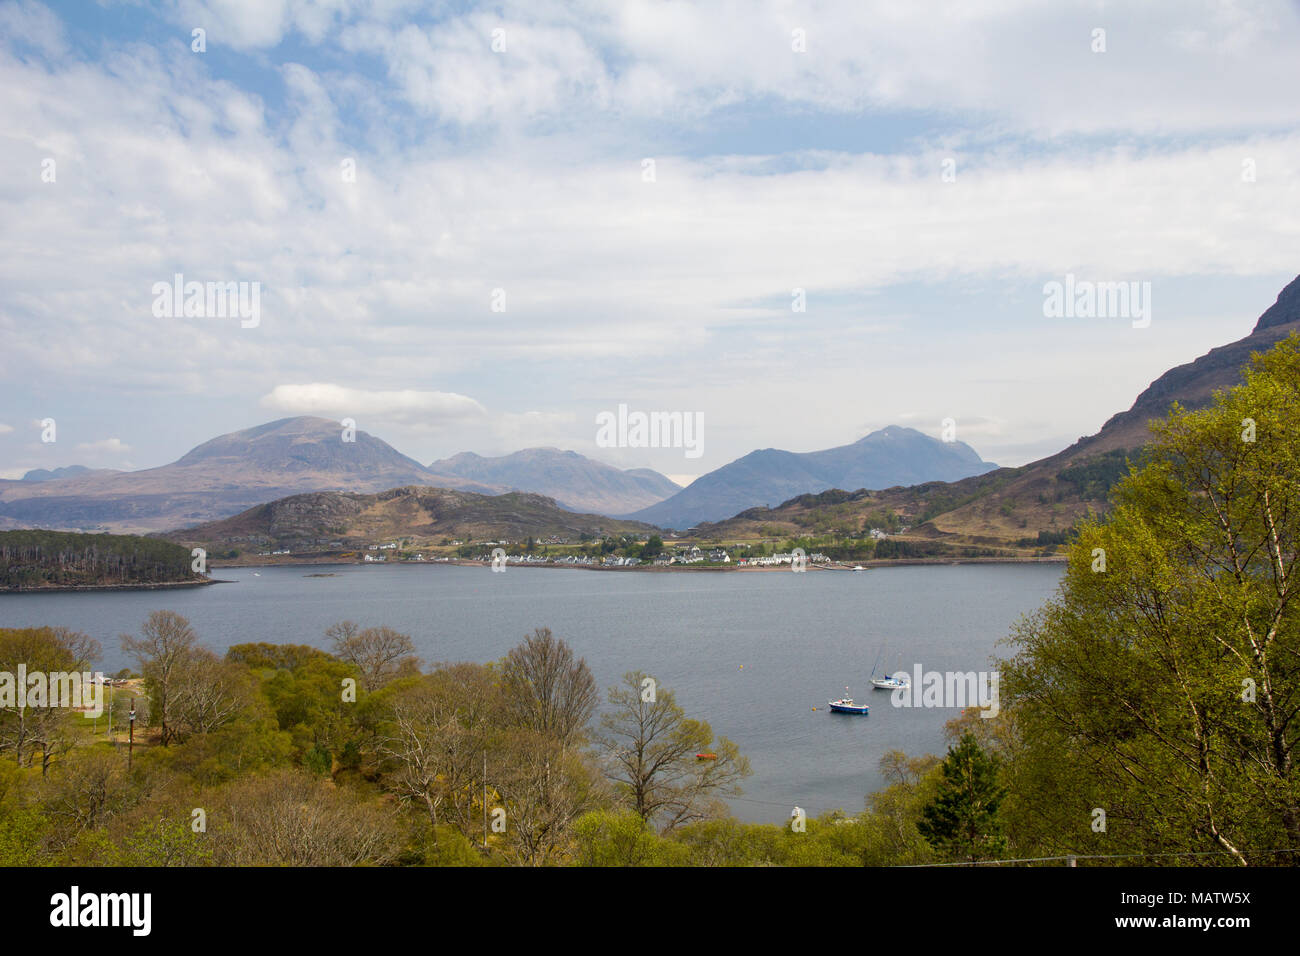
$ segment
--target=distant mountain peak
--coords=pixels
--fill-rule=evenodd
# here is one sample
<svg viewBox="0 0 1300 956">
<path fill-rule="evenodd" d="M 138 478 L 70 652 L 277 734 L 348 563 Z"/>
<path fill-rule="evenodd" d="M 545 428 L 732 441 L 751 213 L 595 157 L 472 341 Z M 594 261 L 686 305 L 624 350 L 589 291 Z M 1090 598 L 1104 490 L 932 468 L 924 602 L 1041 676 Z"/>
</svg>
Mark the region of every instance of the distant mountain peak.
<svg viewBox="0 0 1300 956">
<path fill-rule="evenodd" d="M 951 481 L 995 470 L 996 464 L 983 461 L 973 448 L 961 442 L 945 442 L 909 427 L 889 425 L 846 445 L 801 454 L 775 448 L 756 450 L 695 480 L 690 486 L 662 502 L 626 516 L 667 527 L 687 528 L 704 521 L 720 521 L 753 507 L 832 489 L 878 489 L 936 481 Z"/>
<path fill-rule="evenodd" d="M 35 469 L 27 471 L 20 480 L 28 482 L 38 482 L 93 473 L 91 468 L 79 464 L 51 469 Z"/>
<path fill-rule="evenodd" d="M 433 471 L 488 483 L 504 488 L 541 493 L 555 499 L 564 508 L 575 511 L 621 514 L 659 502 L 681 490 L 679 486 L 661 474 L 648 469 L 624 470 L 586 457 L 574 451 L 546 446 L 526 448 L 500 457 L 486 457 L 467 452 L 431 463 L 428 467 Z"/>
</svg>

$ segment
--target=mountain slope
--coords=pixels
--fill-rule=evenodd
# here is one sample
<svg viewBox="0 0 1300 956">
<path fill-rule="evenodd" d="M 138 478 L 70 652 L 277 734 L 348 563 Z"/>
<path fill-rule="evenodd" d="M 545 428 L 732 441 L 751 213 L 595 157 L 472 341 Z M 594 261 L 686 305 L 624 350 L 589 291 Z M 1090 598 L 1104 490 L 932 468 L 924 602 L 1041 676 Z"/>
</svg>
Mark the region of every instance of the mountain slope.
<svg viewBox="0 0 1300 956">
<path fill-rule="evenodd" d="M 938 480 L 953 480 L 993 470 L 998 466 L 981 460 L 972 448 L 960 442 L 942 442 L 913 429 L 889 425 L 851 444 L 809 453 L 796 453 L 774 449 L 757 450 L 697 479 L 687 489 L 657 504 L 626 516 L 665 527 L 684 528 L 706 521 L 719 521 L 750 508 L 783 501 L 795 496 L 832 489 L 885 488 Z"/>
<path fill-rule="evenodd" d="M 370 492 L 416 483 L 487 492 L 499 490 L 465 479 L 434 474 L 374 436 L 357 430 L 354 442 L 342 442 L 343 431 L 336 421 L 312 417 L 287 418 L 206 441 L 169 465 L 132 472 L 95 473 L 35 482 L 0 482 L 0 517 L 29 526 L 141 532 L 161 530 L 235 514 L 257 504 L 300 492 L 325 489 Z"/>
<path fill-rule="evenodd" d="M 649 469 L 621 470 L 573 452 L 550 448 L 529 448 L 505 456 L 489 458 L 466 452 L 428 465 L 431 471 L 509 489 L 536 493 L 554 498 L 560 506 L 575 511 L 588 511 L 609 514 L 625 514 L 657 503 L 680 491 L 680 487 L 664 476 Z"/>
</svg>

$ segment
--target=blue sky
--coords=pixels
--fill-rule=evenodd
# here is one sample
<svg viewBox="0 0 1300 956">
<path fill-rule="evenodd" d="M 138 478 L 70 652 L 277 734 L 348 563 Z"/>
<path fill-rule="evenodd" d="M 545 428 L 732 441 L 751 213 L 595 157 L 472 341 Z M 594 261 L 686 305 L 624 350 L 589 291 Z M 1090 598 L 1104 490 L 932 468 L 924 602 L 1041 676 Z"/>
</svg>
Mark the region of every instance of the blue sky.
<svg viewBox="0 0 1300 956">
<path fill-rule="evenodd" d="M 804 451 L 846 443 L 889 423 L 938 434 L 945 417 L 986 459 L 1014 465 L 1051 453 L 1098 427 L 1164 370 L 1241 336 L 1300 268 L 1299 6 L 1280 2 L 1029 3 L 551 2 L 428 5 L 392 0 L 300 0 L 56 3 L 0 2 L 0 476 L 73 463 L 129 469 L 164 464 L 208 437 L 292 414 L 347 418 L 425 463 L 466 449 L 489 455 L 546 444 L 687 479 L 762 446 Z M 702 414 L 704 456 L 687 460 L 680 449 L 597 449 L 595 415 L 618 407 Z M 1137 329 L 1125 318 L 1045 318 L 1043 284 L 1071 274 L 1085 280 L 1151 282 L 1152 324 Z M 226 317 L 156 317 L 151 287 L 179 272 L 192 281 L 259 283 L 262 312 L 255 328 Z M 39 441 L 44 418 L 58 421 L 57 442 Z M 806 312 L 791 312 L 793 290 L 804 289 Z M 205 30 L 205 51 L 192 50 L 193 29 Z"/>
</svg>

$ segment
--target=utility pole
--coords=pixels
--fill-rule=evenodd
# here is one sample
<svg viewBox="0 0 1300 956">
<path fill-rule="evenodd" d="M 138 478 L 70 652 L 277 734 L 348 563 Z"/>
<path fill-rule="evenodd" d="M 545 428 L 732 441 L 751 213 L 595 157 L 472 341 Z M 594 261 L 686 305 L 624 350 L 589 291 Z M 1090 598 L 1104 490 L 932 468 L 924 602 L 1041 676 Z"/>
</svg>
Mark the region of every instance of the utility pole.
<svg viewBox="0 0 1300 956">
<path fill-rule="evenodd" d="M 128 770 L 131 769 L 133 754 L 133 738 L 134 724 L 136 717 L 134 699 L 132 696 L 131 701 L 131 708 L 129 712 L 129 735 L 128 758 Z"/>
</svg>

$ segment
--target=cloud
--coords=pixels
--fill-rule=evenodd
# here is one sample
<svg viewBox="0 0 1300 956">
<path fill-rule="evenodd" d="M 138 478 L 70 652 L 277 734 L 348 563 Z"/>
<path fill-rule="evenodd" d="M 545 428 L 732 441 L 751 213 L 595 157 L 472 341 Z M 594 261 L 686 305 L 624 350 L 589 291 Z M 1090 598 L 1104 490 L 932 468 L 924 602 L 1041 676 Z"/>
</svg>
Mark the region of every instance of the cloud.
<svg viewBox="0 0 1300 956">
<path fill-rule="evenodd" d="M 130 450 L 130 446 L 123 442 L 118 438 L 114 437 L 92 442 L 80 443 L 75 446 L 77 451 L 89 452 L 99 455 L 116 455 L 124 453 Z"/>
<path fill-rule="evenodd" d="M 0 423 L 0 434 L 5 434 L 12 433 L 14 430 L 13 426 L 7 425 L 9 424 Z"/>
<path fill-rule="evenodd" d="M 436 391 L 402 390 L 368 390 L 323 383 L 279 385 L 261 399 L 262 407 L 299 414 L 328 413 L 332 414 L 382 416 L 397 420 L 414 419 L 460 420 L 486 415 L 486 410 L 476 400 L 460 394 Z"/>
<path fill-rule="evenodd" d="M 67 50 L 63 27 L 57 16 L 46 7 L 34 0 L 19 0 L 19 2 L 0 5 L 0 36 L 7 36 L 11 42 L 20 41 L 50 57 L 62 55 Z"/>
<path fill-rule="evenodd" d="M 385 417 L 449 454 L 483 440 L 578 447 L 592 432 L 585 409 L 622 401 L 707 411 L 711 457 L 768 446 L 808 449 L 850 441 L 837 396 L 858 394 L 883 425 L 894 401 L 936 420 L 983 415 L 1027 442 L 1025 407 L 1074 436 L 1093 429 L 1165 368 L 1234 337 L 1226 323 L 1188 336 L 1159 279 L 1193 277 L 1293 276 L 1300 153 L 1296 12 L 1279 4 L 1168 0 L 1128 6 L 1075 2 L 834 3 L 508 0 L 489 11 L 381 0 L 269 0 L 265 3 L 180 0 L 157 47 L 136 39 L 160 33 L 140 6 L 122 10 L 151 28 L 77 38 L 89 61 L 32 62 L 30 48 L 56 52 L 82 25 L 33 3 L 0 4 L 0 88 L 22 93 L 0 98 L 0 221 L 21 226 L 0 233 L 0 397 L 12 421 L 43 413 L 22 400 L 59 381 L 74 402 L 110 393 L 153 408 L 125 438 L 153 457 L 167 411 L 217 406 L 239 421 L 255 410 Z M 1039 312 L 1042 281 L 1071 272 L 1093 279 L 1155 279 L 1157 312 L 1148 345 L 1054 337 Z M 151 316 L 152 285 L 180 272 L 197 281 L 259 281 L 261 324 Z M 908 287 L 949 297 L 942 323 L 913 306 Z M 1036 384 L 988 385 L 989 366 L 1010 380 L 1032 366 Z M 188 28 L 207 28 L 210 56 L 190 53 Z M 1228 321 L 1254 318 L 1249 296 L 1223 307 Z M 483 396 L 493 409 L 548 408 L 547 413 L 491 414 L 463 392 Z M 1107 28 L 1107 53 L 1089 52 L 1090 30 Z M 808 313 L 791 315 L 791 289 L 806 290 Z M 38 177 L 45 156 L 58 160 L 56 183 Z M 791 51 L 793 29 L 807 30 L 808 54 Z M 643 157 L 656 158 L 656 182 L 642 181 Z M 491 51 L 491 28 L 505 28 L 505 51 Z M 356 158 L 356 182 L 340 177 L 342 159 Z M 508 294 L 505 313 L 490 309 L 495 288 Z M 955 182 L 939 175 L 951 155 Z M 960 327 L 972 337 L 943 346 Z"/>
</svg>

